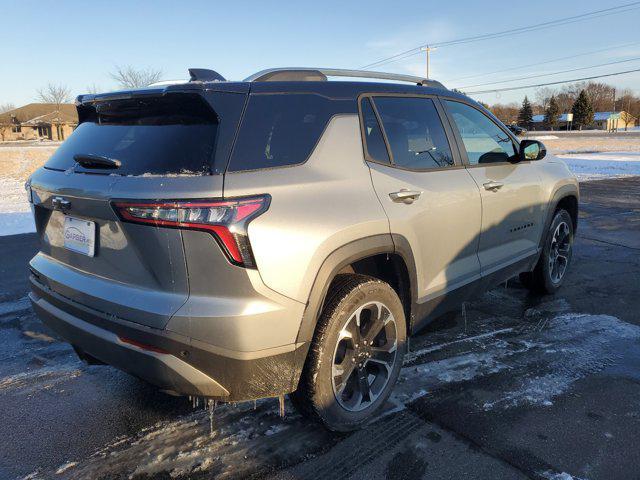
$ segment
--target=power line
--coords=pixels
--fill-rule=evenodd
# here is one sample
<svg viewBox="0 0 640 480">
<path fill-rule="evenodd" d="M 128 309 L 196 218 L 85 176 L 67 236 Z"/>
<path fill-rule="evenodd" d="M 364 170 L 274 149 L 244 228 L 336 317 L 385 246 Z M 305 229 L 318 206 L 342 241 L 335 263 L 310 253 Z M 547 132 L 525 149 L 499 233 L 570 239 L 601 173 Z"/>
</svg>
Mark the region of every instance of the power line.
<svg viewBox="0 0 640 480">
<path fill-rule="evenodd" d="M 607 74 L 579 78 L 575 79 L 560 81 L 545 83 L 503 88 L 469 92 L 465 92 L 466 95 L 494 93 L 532 88 L 536 88 L 546 86 L 563 84 L 589 80 L 608 77 L 617 76 L 636 72 L 640 72 L 640 69 L 634 69 L 625 71 Z"/>
<path fill-rule="evenodd" d="M 598 53 L 640 44 L 640 42 L 633 42 L 629 43 L 618 45 L 596 50 L 576 54 L 563 57 L 559 57 L 544 61 L 512 67 L 496 70 L 489 72 L 484 72 L 457 78 L 450 80 L 453 82 L 481 76 L 486 76 L 525 68 L 547 64 L 555 62 Z"/>
<path fill-rule="evenodd" d="M 554 27 L 609 15 L 621 13 L 638 8 L 640 1 L 637 1 L 626 4 L 563 18 L 545 22 L 538 24 L 492 33 L 460 38 L 448 41 L 429 44 L 424 44 L 361 67 L 363 69 L 369 68 L 405 58 L 419 53 L 420 49 L 428 46 L 433 47 L 451 46 L 460 44 L 497 38 L 520 33 L 526 33 L 540 29 Z"/>
<path fill-rule="evenodd" d="M 508 83 L 513 81 L 524 80 L 549 76 L 578 71 L 624 63 L 640 60 L 640 57 L 634 57 L 634 58 L 623 60 L 594 65 L 583 67 L 575 68 L 549 73 L 517 77 L 509 79 L 478 84 L 456 87 L 458 89 L 472 88 L 482 86 L 499 84 Z"/>
</svg>

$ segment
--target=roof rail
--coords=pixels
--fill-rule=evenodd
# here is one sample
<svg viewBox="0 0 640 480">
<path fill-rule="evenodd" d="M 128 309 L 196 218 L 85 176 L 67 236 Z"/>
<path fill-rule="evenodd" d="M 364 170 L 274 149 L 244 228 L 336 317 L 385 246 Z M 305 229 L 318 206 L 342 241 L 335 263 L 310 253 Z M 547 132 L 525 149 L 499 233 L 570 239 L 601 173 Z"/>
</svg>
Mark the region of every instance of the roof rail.
<svg viewBox="0 0 640 480">
<path fill-rule="evenodd" d="M 246 78 L 244 81 L 254 82 L 271 81 L 326 81 L 328 76 L 363 78 L 391 80 L 414 83 L 420 85 L 439 88 L 446 88 L 440 82 L 410 75 L 360 70 L 325 68 L 287 67 L 289 68 L 273 68 L 260 71 Z"/>
</svg>

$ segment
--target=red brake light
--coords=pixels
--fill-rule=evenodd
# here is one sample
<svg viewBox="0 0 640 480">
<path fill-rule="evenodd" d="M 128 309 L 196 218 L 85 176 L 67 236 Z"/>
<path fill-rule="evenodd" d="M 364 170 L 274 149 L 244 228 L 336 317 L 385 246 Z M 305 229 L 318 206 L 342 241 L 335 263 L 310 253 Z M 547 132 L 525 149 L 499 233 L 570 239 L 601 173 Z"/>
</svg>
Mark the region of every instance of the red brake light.
<svg viewBox="0 0 640 480">
<path fill-rule="evenodd" d="M 114 206 L 122 221 L 174 228 L 199 230 L 211 233 L 219 242 L 231 262 L 237 265 L 249 268 L 255 268 L 255 263 L 247 234 L 247 225 L 251 220 L 268 209 L 270 198 L 267 194 L 253 197 L 216 201 L 201 200 L 169 201 L 156 202 L 148 201 L 114 201 Z"/>
</svg>

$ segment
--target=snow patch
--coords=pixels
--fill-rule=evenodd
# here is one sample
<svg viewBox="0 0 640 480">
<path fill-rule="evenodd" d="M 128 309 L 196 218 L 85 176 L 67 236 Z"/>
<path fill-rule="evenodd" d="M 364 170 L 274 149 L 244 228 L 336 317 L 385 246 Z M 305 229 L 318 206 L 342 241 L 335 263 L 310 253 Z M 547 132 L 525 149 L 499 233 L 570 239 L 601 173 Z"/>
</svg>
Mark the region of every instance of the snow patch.
<svg viewBox="0 0 640 480">
<path fill-rule="evenodd" d="M 11 178 L 4 178 L 0 177 L 0 236 L 34 232 L 35 230 L 35 225 L 31 211 L 31 207 L 28 201 L 26 192 L 24 188 L 24 182 Z"/>
<path fill-rule="evenodd" d="M 59 475 L 74 467 L 79 463 L 76 462 L 68 462 L 58 468 L 55 473 L 58 475 Z"/>
<path fill-rule="evenodd" d="M 640 152 L 593 152 L 589 153 L 577 153 L 556 155 L 557 157 L 562 158 L 572 172 L 582 181 L 613 177 L 617 178 L 622 177 L 640 175 Z"/>
<path fill-rule="evenodd" d="M 565 472 L 560 473 L 548 471 L 543 472 L 539 472 L 538 475 L 548 480 L 586 480 L 586 479 L 573 476 Z"/>
</svg>

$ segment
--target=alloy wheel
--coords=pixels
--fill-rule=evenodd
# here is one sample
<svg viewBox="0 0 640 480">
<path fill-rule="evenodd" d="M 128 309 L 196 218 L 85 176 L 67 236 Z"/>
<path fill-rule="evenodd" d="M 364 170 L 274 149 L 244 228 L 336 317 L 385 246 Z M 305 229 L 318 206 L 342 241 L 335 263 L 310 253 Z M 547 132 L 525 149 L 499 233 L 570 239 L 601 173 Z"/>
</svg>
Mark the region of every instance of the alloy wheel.
<svg viewBox="0 0 640 480">
<path fill-rule="evenodd" d="M 342 408 L 354 412 L 363 410 L 371 405 L 383 393 L 392 373 L 397 357 L 397 340 L 398 334 L 396 321 L 389 308 L 380 302 L 370 302 L 358 308 L 349 318 L 339 333 L 333 357 L 332 370 L 332 382 L 334 395 Z"/>
<path fill-rule="evenodd" d="M 569 262 L 571 250 L 571 233 L 569 225 L 565 221 L 561 221 L 557 226 L 552 236 L 548 260 L 550 277 L 555 284 L 559 283 L 562 279 L 566 271 Z"/>
</svg>

